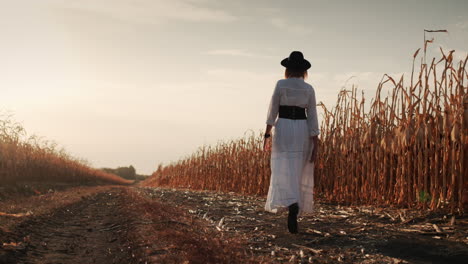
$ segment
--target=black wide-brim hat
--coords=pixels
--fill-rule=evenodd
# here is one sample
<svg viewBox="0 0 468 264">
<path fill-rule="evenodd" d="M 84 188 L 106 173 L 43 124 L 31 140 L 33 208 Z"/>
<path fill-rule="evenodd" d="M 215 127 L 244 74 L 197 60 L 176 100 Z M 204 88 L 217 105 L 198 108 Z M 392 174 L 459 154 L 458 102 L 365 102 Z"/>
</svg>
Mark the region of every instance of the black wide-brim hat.
<svg viewBox="0 0 468 264">
<path fill-rule="evenodd" d="M 309 69 L 311 66 L 310 62 L 305 59 L 301 51 L 293 51 L 288 58 L 286 58 L 281 61 L 281 65 L 289 69 L 301 71 L 305 71 Z"/>
</svg>

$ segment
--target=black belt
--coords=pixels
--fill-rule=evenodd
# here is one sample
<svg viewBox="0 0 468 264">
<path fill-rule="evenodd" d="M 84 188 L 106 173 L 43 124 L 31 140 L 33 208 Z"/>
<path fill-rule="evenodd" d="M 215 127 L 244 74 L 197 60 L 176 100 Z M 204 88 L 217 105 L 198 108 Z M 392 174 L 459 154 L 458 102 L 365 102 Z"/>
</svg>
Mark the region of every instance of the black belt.
<svg viewBox="0 0 468 264">
<path fill-rule="evenodd" d="M 306 112 L 306 110 L 307 109 L 296 106 L 279 105 L 279 118 L 283 118 L 296 120 L 300 120 L 307 119 Z"/>
</svg>

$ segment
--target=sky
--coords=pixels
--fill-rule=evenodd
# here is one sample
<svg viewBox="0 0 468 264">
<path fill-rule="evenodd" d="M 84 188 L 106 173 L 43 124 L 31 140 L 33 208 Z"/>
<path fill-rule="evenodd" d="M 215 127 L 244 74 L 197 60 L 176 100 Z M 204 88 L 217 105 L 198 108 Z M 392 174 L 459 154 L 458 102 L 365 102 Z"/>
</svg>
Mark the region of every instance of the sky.
<svg viewBox="0 0 468 264">
<path fill-rule="evenodd" d="M 364 91 L 367 99 L 371 99 L 383 74 L 398 76 L 410 72 L 413 53 L 423 45 L 423 29 L 447 29 L 449 33 L 428 34 L 427 38 L 436 38 L 428 50 L 428 57 L 439 56 L 439 47 L 448 50 L 456 49 L 455 59 L 465 58 L 468 48 L 468 1 L 411 0 L 397 1 L 323 1 L 239 0 L 235 1 L 213 0 L 0 0 L 0 112 L 14 113 L 14 119 L 22 124 L 29 134 L 39 135 L 56 142 L 74 156 L 88 160 L 95 167 L 112 167 L 133 165 L 138 173 L 151 174 L 160 163 L 167 164 L 189 155 L 201 146 L 241 137 L 250 131 L 259 132 L 264 129 L 269 101 L 277 80 L 283 78 L 284 69 L 279 62 L 294 50 L 302 51 L 312 65 L 307 81 L 315 88 L 317 100 L 330 108 L 335 104 L 338 93 L 346 83 L 347 88 L 354 84 Z"/>
</svg>

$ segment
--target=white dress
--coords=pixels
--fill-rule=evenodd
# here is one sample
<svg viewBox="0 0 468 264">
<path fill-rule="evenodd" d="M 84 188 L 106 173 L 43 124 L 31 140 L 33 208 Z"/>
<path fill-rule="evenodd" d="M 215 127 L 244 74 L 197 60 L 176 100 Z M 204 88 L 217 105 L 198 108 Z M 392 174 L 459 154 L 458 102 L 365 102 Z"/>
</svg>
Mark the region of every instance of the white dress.
<svg viewBox="0 0 468 264">
<path fill-rule="evenodd" d="M 271 167 L 271 176 L 269 189 L 266 203 L 265 210 L 276 213 L 279 210 L 287 208 L 291 204 L 298 203 L 300 213 L 312 212 L 313 208 L 314 164 L 309 162 L 313 147 L 310 137 L 319 135 L 315 93 L 313 87 L 301 78 L 290 78 L 279 80 L 277 83 L 271 100 L 266 124 L 274 126 L 274 130 L 272 142 Z M 306 108 L 307 120 L 295 120 L 280 118 L 277 119 L 280 105 L 297 106 Z"/>
</svg>

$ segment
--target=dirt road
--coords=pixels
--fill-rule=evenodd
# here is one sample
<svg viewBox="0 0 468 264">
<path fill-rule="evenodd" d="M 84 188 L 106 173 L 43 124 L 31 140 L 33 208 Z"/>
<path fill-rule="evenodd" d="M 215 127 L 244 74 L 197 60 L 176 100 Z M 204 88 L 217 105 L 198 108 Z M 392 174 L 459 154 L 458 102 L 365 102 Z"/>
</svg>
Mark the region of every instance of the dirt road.
<svg viewBox="0 0 468 264">
<path fill-rule="evenodd" d="M 206 223 L 192 218 L 189 214 L 138 194 L 134 189 L 127 187 L 84 189 L 81 196 L 69 191 L 67 196 L 59 193 L 30 198 L 35 207 L 28 207 L 24 200 L 19 204 L 8 205 L 4 202 L 0 208 L 12 211 L 1 216 L 0 243 L 0 263 L 97 263 L 101 264 L 114 263 L 234 263 L 249 262 L 249 258 L 235 239 L 219 239 Z M 27 214 L 18 214 L 18 209 L 29 210 Z M 62 205 L 64 196 L 72 201 Z M 39 202 L 35 199 L 45 199 L 45 202 Z M 54 205 L 61 205 L 57 209 Z M 225 245 L 231 243 L 230 247 Z"/>
<path fill-rule="evenodd" d="M 100 187 L 75 188 L 65 191 L 43 194 L 13 201 L 0 201 L 0 252 L 0 263 L 226 263 L 279 263 L 283 262 L 302 263 L 464 263 L 468 257 L 468 219 L 406 210 L 374 209 L 367 207 L 342 207 L 331 205 L 319 204 L 315 214 L 300 219 L 300 234 L 292 235 L 286 231 L 285 214 L 271 214 L 263 211 L 264 199 L 239 195 L 166 189 L 110 186 Z"/>
<path fill-rule="evenodd" d="M 14 250 L 6 250 L 2 257 L 3 263 L 122 263 L 132 260 L 132 251 L 126 247 L 128 242 L 124 233 L 128 226 L 124 218 L 119 215 L 115 196 L 116 192 L 101 192 L 65 207 L 58 208 L 49 215 L 34 217 L 19 224 L 9 236 L 12 243 L 9 247 Z"/>
<path fill-rule="evenodd" d="M 348 207 L 318 203 L 313 214 L 300 218 L 299 223 L 300 231 L 298 235 L 291 235 L 286 230 L 287 213 L 277 214 L 268 213 L 263 210 L 265 199 L 231 194 L 224 194 L 212 192 L 199 192 L 149 188 L 141 191 L 154 198 L 168 204 L 178 205 L 194 215 L 210 223 L 222 233 L 243 237 L 247 247 L 256 256 L 272 256 L 270 261 L 296 263 L 466 263 L 468 256 L 468 217 L 462 217 L 411 210 L 367 207 Z"/>
</svg>

